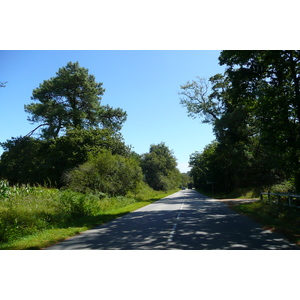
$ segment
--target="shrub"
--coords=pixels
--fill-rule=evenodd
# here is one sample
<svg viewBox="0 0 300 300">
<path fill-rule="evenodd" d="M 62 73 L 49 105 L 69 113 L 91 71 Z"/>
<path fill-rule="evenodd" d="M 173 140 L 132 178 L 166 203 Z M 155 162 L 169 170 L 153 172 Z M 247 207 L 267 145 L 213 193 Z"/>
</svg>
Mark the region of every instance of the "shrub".
<svg viewBox="0 0 300 300">
<path fill-rule="evenodd" d="M 17 194 L 11 194 L 7 197 L 0 198 L 0 242 L 6 242 L 18 239 L 18 238 L 51 228 L 68 226 L 69 222 L 85 216 L 96 216 L 103 212 L 130 204 L 135 199 L 119 198 L 104 198 L 103 193 L 93 194 L 83 194 L 70 190 L 59 191 L 57 189 L 31 188 L 30 192 L 26 187 L 20 187 Z"/>
<path fill-rule="evenodd" d="M 293 180 L 289 180 L 291 181 L 285 181 L 279 184 L 274 185 L 270 188 L 270 192 L 273 193 L 278 193 L 276 192 L 283 193 L 288 193 L 289 191 L 293 193 L 295 193 L 296 192 L 295 187 Z"/>
<path fill-rule="evenodd" d="M 109 151 L 105 150 L 95 156 L 90 156 L 89 160 L 85 163 L 76 168 L 65 175 L 65 179 L 68 187 L 75 191 L 86 193 L 96 193 L 101 192 L 112 196 L 119 195 L 124 195 L 128 192 L 136 189 L 138 185 L 142 180 L 142 172 L 138 162 L 134 159 L 129 157 L 125 157 L 118 155 L 114 155 Z"/>
</svg>

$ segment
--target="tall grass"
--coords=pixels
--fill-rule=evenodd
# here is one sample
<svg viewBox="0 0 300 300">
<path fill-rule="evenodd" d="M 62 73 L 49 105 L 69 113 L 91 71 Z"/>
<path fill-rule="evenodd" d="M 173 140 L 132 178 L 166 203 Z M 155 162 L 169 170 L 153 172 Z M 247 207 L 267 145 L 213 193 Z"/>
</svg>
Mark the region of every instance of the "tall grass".
<svg viewBox="0 0 300 300">
<path fill-rule="evenodd" d="M 75 226 L 74 224 L 79 224 L 78 220 L 83 220 L 87 226 L 96 226 L 95 222 L 103 222 L 114 217 L 114 215 L 106 216 L 110 212 L 114 212 L 117 218 L 119 209 L 131 206 L 136 207 L 132 204 L 137 204 L 136 208 L 148 204 L 146 203 L 165 196 L 176 191 L 164 192 L 158 192 L 154 191 L 146 185 L 141 185 L 135 194 L 129 194 L 124 197 L 115 197 L 109 198 L 102 193 L 94 194 L 84 194 L 70 190 L 61 190 L 50 188 L 22 186 L 18 187 L 10 187 L 7 181 L 0 181 L 0 243 L 9 243 L 30 235 L 35 235 L 48 230 L 60 229 Z"/>
<path fill-rule="evenodd" d="M 128 205 L 137 200 L 124 197 L 106 198 L 102 196 L 91 194 L 83 194 L 69 190 L 60 191 L 56 189 L 49 189 L 38 187 L 33 188 L 23 187 L 10 187 L 2 180 L 1 185 L 0 210 L 0 242 L 8 242 L 12 240 L 50 228 L 66 226 L 69 222 L 77 218 L 85 216 L 93 216 L 107 211 L 113 209 Z"/>
</svg>

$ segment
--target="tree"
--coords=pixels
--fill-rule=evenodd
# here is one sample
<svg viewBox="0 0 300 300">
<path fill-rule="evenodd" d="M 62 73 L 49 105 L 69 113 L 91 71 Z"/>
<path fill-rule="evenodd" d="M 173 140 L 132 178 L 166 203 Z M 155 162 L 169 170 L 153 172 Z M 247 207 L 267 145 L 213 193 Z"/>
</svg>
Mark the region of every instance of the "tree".
<svg viewBox="0 0 300 300">
<path fill-rule="evenodd" d="M 71 129 L 67 130 L 66 134 L 55 139 L 42 140 L 31 137 L 24 137 L 14 138 L 0 144 L 4 148 L 4 152 L 1 157 L 0 166 L 0 177 L 6 178 L 12 185 L 18 183 L 23 184 L 27 183 L 34 184 L 48 184 L 59 187 L 63 186 L 63 175 L 78 166 L 86 162 L 90 155 L 96 155 L 105 149 L 110 151 L 113 154 L 124 156 L 130 156 L 130 148 L 126 146 L 120 133 L 115 132 L 110 129 L 104 129 L 96 128 L 87 130 L 83 129 Z"/>
<path fill-rule="evenodd" d="M 208 82 L 198 77 L 199 81 L 188 82 L 186 85 L 180 86 L 183 91 L 179 94 L 184 96 L 180 103 L 187 108 L 189 115 L 194 118 L 198 117 L 201 118 L 203 123 L 209 123 L 213 125 L 213 129 L 218 142 L 218 147 L 214 150 L 220 157 L 224 158 L 222 164 L 219 168 L 223 168 L 224 172 L 222 175 L 228 179 L 225 181 L 219 181 L 224 183 L 224 189 L 229 189 L 229 186 L 233 187 L 240 185 L 240 178 L 246 176 L 240 176 L 239 171 L 244 170 L 244 166 L 247 161 L 245 158 L 245 145 L 249 136 L 248 113 L 244 106 L 240 105 L 237 99 L 239 95 L 233 88 L 229 78 L 224 74 L 217 74 L 209 78 Z M 212 179 L 206 179 L 206 181 L 212 181 Z M 211 176 L 206 173 L 206 176 Z M 207 153 L 208 149 L 204 152 Z M 222 154 L 220 151 L 222 148 Z"/>
<path fill-rule="evenodd" d="M 79 66 L 78 62 L 74 63 L 70 62 L 64 67 L 60 68 L 56 74 L 57 76 L 44 81 L 38 88 L 34 89 L 31 99 L 39 102 L 25 105 L 25 111 L 32 116 L 27 119 L 33 123 L 42 123 L 29 133 L 30 135 L 37 129 L 42 127 L 42 136 L 45 138 L 56 138 L 62 130 L 69 128 L 86 129 L 91 127 L 96 129 L 99 125 L 103 128 L 110 128 L 115 130 L 119 130 L 126 119 L 126 112 L 119 108 L 115 109 L 107 105 L 103 106 L 100 105 L 102 97 L 105 91 L 102 87 L 102 83 L 97 83 L 94 76 L 89 74 L 87 69 Z"/>
<path fill-rule="evenodd" d="M 211 184 L 214 184 L 214 187 L 218 190 L 222 190 L 226 185 L 227 177 L 224 177 L 224 170 L 222 169 L 224 166 L 224 158 L 220 156 L 217 152 L 218 142 L 214 141 L 206 146 L 202 152 L 196 152 L 190 155 L 190 159 L 189 163 L 192 168 L 190 173 L 194 180 L 195 187 L 204 190 L 211 188 Z"/>
<path fill-rule="evenodd" d="M 217 188 L 221 190 L 230 191 L 238 187 L 258 187 L 271 185 L 295 177 L 296 189 L 300 191 L 300 73 L 300 51 L 282 50 L 284 51 L 222 51 L 219 58 L 220 64 L 227 66 L 225 73 L 212 76 L 209 80 L 212 92 L 208 94 L 209 84 L 201 79 L 180 87 L 184 90 L 180 94 L 184 96 L 181 100 L 181 104 L 187 108 L 189 115 L 194 118 L 199 117 L 205 122 L 211 123 L 218 143 L 213 147 L 205 148 L 202 154 L 196 153 L 191 156 L 192 172 L 197 185 L 202 184 L 208 178 L 213 177 Z"/>
<path fill-rule="evenodd" d="M 191 188 L 193 185 L 193 179 L 190 175 L 190 172 L 186 172 L 188 173 L 181 173 L 181 181 L 180 183 L 181 187 L 187 187 Z"/>
<path fill-rule="evenodd" d="M 48 141 L 44 141 L 32 138 L 33 137 L 17 137 L 0 144 L 4 149 L 0 162 L 0 178 L 5 178 L 12 184 L 40 183 L 43 184 L 46 179 L 43 166 L 45 162 L 47 155 L 47 150 L 49 147 Z"/>
<path fill-rule="evenodd" d="M 146 183 L 152 188 L 156 190 L 169 190 L 173 188 L 178 187 L 180 183 L 180 173 L 176 166 L 177 166 L 176 159 L 173 154 L 163 142 L 157 145 L 151 144 L 149 153 L 147 153 L 142 155 L 141 162 L 142 169 L 144 174 Z"/>
<path fill-rule="evenodd" d="M 289 172 L 295 177 L 296 187 L 299 192 L 300 190 L 300 104 L 300 90 L 299 86 L 300 76 L 300 51 L 285 50 L 275 51 L 267 50 L 265 51 L 222 51 L 219 59 L 221 64 L 227 64 L 227 72 L 232 84 L 242 97 L 239 98 L 241 104 L 248 107 L 252 106 L 253 115 L 256 121 L 255 124 L 259 141 L 273 155 L 273 160 L 282 171 Z M 252 102 L 246 102 L 242 99 L 249 95 L 252 95 Z M 281 153 L 285 153 L 283 161 Z"/>
<path fill-rule="evenodd" d="M 210 84 L 203 78 L 197 77 L 198 81 L 194 81 L 196 80 L 185 82 L 187 83 L 179 87 L 183 90 L 178 94 L 184 97 L 180 97 L 180 104 L 187 108 L 188 114 L 191 118 L 202 117 L 203 119 L 203 123 L 212 123 L 219 118 L 222 109 L 220 105 L 221 101 L 214 101 L 213 98 L 208 96 L 209 88 Z"/>
</svg>

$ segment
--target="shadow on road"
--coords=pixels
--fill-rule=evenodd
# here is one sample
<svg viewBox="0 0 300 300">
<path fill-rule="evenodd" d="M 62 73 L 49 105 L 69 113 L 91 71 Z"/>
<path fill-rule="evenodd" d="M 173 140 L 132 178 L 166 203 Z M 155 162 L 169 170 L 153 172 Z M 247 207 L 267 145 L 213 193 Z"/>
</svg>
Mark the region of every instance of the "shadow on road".
<svg viewBox="0 0 300 300">
<path fill-rule="evenodd" d="M 137 210 L 126 215 L 48 248 L 47 249 L 113 249 L 136 250 L 175 249 L 198 250 L 237 250 L 267 249 L 271 250 L 280 249 L 299 249 L 296 245 L 290 243 L 284 239 L 282 235 L 267 230 L 263 230 L 260 225 L 255 223 L 251 220 L 230 210 L 227 205 L 216 200 L 208 198 L 194 191 L 182 191 Z"/>
</svg>

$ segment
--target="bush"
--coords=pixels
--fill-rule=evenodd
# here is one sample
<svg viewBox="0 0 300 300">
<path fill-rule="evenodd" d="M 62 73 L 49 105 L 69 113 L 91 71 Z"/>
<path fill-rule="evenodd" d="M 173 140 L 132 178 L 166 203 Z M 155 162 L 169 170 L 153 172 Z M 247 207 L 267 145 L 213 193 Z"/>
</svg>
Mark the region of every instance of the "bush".
<svg viewBox="0 0 300 300">
<path fill-rule="evenodd" d="M 7 242 L 51 228 L 63 227 L 67 226 L 75 220 L 87 216 L 96 216 L 107 211 L 122 207 L 131 204 L 137 200 L 123 197 L 107 198 L 102 193 L 94 194 L 83 194 L 70 190 L 60 191 L 56 189 L 33 188 L 29 191 L 24 187 L 18 187 L 19 192 L 6 197 L 0 198 L 0 243 Z"/>
<path fill-rule="evenodd" d="M 119 195 L 126 195 L 127 192 L 134 191 L 142 180 L 142 171 L 138 163 L 135 159 L 118 155 L 114 155 L 109 151 L 105 150 L 95 156 L 90 156 L 88 161 L 65 175 L 65 180 L 68 187 L 75 191 L 86 193 L 96 193 L 101 192 L 112 196 Z"/>
<path fill-rule="evenodd" d="M 278 193 L 276 192 L 283 193 L 288 193 L 289 191 L 293 193 L 297 192 L 296 191 L 295 186 L 293 180 L 289 180 L 291 181 L 285 181 L 279 184 L 274 185 L 270 188 L 270 192 L 273 193 Z"/>
<path fill-rule="evenodd" d="M 46 181 L 48 185 L 55 187 L 63 187 L 62 174 L 87 161 L 89 153 L 98 153 L 103 149 L 110 150 L 113 154 L 124 155 L 129 155 L 129 147 L 126 146 L 121 135 L 109 129 L 73 129 L 67 130 L 66 134 L 55 139 L 45 140 L 36 139 L 31 137 L 20 137 L 12 139 L 0 144 L 4 149 L 0 162 L 0 177 L 8 179 L 11 184 L 39 184 L 44 185 Z"/>
</svg>

